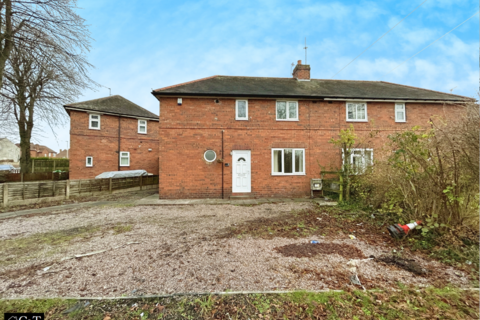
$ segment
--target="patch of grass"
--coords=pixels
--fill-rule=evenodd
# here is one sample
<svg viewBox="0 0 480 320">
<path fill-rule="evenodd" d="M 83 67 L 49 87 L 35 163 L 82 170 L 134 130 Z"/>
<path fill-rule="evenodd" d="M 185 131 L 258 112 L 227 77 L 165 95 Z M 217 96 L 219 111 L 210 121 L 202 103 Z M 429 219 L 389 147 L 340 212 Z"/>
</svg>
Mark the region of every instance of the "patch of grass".
<svg viewBox="0 0 480 320">
<path fill-rule="evenodd" d="M 97 226 L 89 226 L 77 227 L 69 229 L 49 232 L 32 234 L 26 237 L 21 237 L 10 239 L 0 240 L 0 248 L 2 248 L 2 255 L 0 255 L 0 266 L 6 266 L 20 262 L 34 259 L 40 256 L 47 256 L 56 253 L 61 248 L 69 245 L 72 240 L 87 239 L 93 237 L 97 233 L 112 230 L 115 235 L 126 232 L 131 231 L 132 225 L 116 225 L 107 227 Z"/>
<path fill-rule="evenodd" d="M 65 230 L 55 231 L 43 233 L 38 233 L 25 237 L 2 240 L 0 241 L 0 245 L 3 254 L 0 257 L 0 265 L 8 265 L 22 261 L 33 259 L 41 255 L 48 255 L 53 253 L 60 247 L 67 244 L 72 240 L 82 238 L 84 239 L 90 237 L 101 229 L 99 226 L 88 226 L 86 227 L 77 227 Z"/>
<path fill-rule="evenodd" d="M 90 301 L 89 307 L 82 307 L 68 315 L 61 313 L 76 304 L 74 300 L 0 300 L 0 314 L 4 312 L 45 312 L 48 319 L 83 319 L 88 320 L 103 319 L 107 316 L 113 320 L 120 319 L 274 319 L 371 319 L 418 319 L 422 318 L 461 319 L 476 319 L 480 316 L 478 311 L 479 295 L 478 291 L 464 291 L 450 287 L 421 289 L 401 287 L 391 291 L 373 291 L 329 292 L 315 293 L 302 291 L 284 294 L 264 294 L 205 296 L 192 296 L 161 298 L 105 300 Z"/>
<path fill-rule="evenodd" d="M 114 226 L 113 229 L 115 235 L 128 232 L 132 230 L 132 225 L 116 225 L 118 226 Z"/>
</svg>

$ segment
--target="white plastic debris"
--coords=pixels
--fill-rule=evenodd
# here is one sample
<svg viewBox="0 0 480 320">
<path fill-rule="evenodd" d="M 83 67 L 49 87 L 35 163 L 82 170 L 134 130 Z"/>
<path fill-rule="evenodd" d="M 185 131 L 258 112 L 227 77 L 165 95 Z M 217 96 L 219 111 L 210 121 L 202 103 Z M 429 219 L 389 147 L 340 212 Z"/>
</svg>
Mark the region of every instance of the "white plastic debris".
<svg viewBox="0 0 480 320">
<path fill-rule="evenodd" d="M 140 315 L 140 317 L 143 317 L 144 313 L 142 312 Z"/>
<path fill-rule="evenodd" d="M 43 268 L 44 273 L 45 272 L 49 270 L 52 266 L 48 266 L 48 267 Z"/>
<path fill-rule="evenodd" d="M 353 235 L 349 235 L 350 239 L 354 240 L 355 239 L 357 238 Z"/>
</svg>

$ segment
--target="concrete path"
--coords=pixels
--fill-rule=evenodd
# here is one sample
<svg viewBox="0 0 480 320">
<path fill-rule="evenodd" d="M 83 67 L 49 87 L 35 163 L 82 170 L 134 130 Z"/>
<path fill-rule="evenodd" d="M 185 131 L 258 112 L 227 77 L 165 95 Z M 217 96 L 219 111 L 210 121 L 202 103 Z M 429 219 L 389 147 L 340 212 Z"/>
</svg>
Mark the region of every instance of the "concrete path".
<svg viewBox="0 0 480 320">
<path fill-rule="evenodd" d="M 188 199 L 158 199 L 158 193 L 150 196 L 136 201 L 134 205 L 182 205 L 205 204 L 212 204 L 216 205 L 221 204 L 246 205 L 255 205 L 267 203 L 294 202 L 314 202 L 320 205 L 329 206 L 333 206 L 337 205 L 337 202 L 330 201 L 326 201 L 322 199 L 296 198 L 270 198 L 248 199 Z"/>
<path fill-rule="evenodd" d="M 63 205 L 32 209 L 8 212 L 0 213 L 0 219 L 10 218 L 24 215 L 48 213 L 67 210 L 71 209 L 92 207 L 97 206 L 122 205 L 131 205 L 140 206 L 147 205 L 152 206 L 175 205 L 188 205 L 203 204 L 220 205 L 224 204 L 243 205 L 257 205 L 267 203 L 300 202 L 314 202 L 320 205 L 327 206 L 336 206 L 338 202 L 326 201 L 322 199 L 294 198 L 296 199 L 286 198 L 272 198 L 250 199 L 243 200 L 217 199 L 176 199 L 166 200 L 158 198 L 158 194 L 155 194 L 142 199 L 134 201 L 100 201 L 77 203 Z"/>
</svg>

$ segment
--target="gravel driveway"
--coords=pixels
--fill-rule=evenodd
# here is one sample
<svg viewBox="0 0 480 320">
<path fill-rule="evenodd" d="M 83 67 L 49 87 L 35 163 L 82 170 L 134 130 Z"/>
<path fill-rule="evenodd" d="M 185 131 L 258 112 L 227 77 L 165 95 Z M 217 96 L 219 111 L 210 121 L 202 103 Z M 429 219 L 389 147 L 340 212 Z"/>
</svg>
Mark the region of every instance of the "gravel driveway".
<svg viewBox="0 0 480 320">
<path fill-rule="evenodd" d="M 139 206 L 97 207 L 32 217 L 21 217 L 0 221 L 0 297 L 30 297 L 127 296 L 181 292 L 202 292 L 255 290 L 318 289 L 340 289 L 349 283 L 349 259 L 337 254 L 322 254 L 303 258 L 283 256 L 274 248 L 297 243 L 308 243 L 310 239 L 302 238 L 298 239 L 276 238 L 268 240 L 243 237 L 222 239 L 217 236 L 226 228 L 258 218 L 284 215 L 292 211 L 305 209 L 313 204 L 307 203 L 280 203 L 253 206 L 215 205 L 173 206 Z M 366 287 L 390 286 L 397 282 L 427 285 L 441 278 L 455 285 L 468 286 L 468 281 L 464 274 L 442 264 L 416 257 L 421 266 L 435 271 L 435 277 L 421 277 L 397 268 L 381 265 L 373 260 L 359 260 L 357 264 L 358 277 Z M 379 245 L 373 246 L 358 239 L 352 240 L 347 237 L 320 237 L 319 241 L 356 246 L 366 257 L 379 255 L 392 251 L 388 247 Z M 106 252 L 78 258 L 73 256 L 102 250 Z"/>
</svg>

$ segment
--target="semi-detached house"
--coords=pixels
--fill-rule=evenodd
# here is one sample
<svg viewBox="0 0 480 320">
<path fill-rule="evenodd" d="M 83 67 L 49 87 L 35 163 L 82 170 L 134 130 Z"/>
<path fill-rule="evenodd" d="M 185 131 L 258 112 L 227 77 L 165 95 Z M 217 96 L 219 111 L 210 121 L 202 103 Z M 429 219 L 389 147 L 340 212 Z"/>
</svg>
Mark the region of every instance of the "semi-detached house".
<svg viewBox="0 0 480 320">
<path fill-rule="evenodd" d="M 69 152 L 70 164 L 70 179 L 91 179 L 103 172 L 110 171 L 118 171 L 142 169 L 153 174 L 158 174 L 158 116 L 151 112 L 118 95 L 65 105 L 64 107 L 70 117 L 70 148 Z"/>
<path fill-rule="evenodd" d="M 387 135 L 418 125 L 425 127 L 432 116 L 451 117 L 459 110 L 457 105 L 469 98 L 461 96 L 380 81 L 355 81 L 310 79 L 310 65 L 302 65 L 300 60 L 293 72 L 293 78 L 245 77 L 235 76 L 214 76 L 155 90 L 151 93 L 158 99 L 160 106 L 158 129 L 158 171 L 160 175 L 159 198 L 226 198 L 237 195 L 248 195 L 256 197 L 277 197 L 308 196 L 310 192 L 310 179 L 319 177 L 320 167 L 341 167 L 342 153 L 328 141 L 332 138 L 337 138 L 340 130 L 353 125 L 357 134 L 362 137 L 375 133 L 369 144 L 354 152 L 350 161 L 365 165 L 372 163 L 377 151 L 385 144 Z"/>
</svg>

